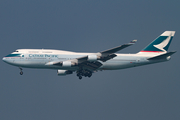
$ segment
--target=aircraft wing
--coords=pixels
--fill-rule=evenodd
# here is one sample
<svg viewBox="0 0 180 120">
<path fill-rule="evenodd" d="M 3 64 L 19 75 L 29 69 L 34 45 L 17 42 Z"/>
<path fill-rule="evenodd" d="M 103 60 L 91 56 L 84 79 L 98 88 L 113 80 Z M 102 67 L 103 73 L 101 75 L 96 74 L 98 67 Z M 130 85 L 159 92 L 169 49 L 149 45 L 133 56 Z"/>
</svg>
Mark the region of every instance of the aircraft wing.
<svg viewBox="0 0 180 120">
<path fill-rule="evenodd" d="M 55 65 L 62 66 L 69 62 L 71 65 L 72 66 L 77 66 L 81 68 L 85 68 L 91 71 L 97 70 L 101 65 L 102 67 L 102 63 L 98 61 L 88 61 L 88 56 L 84 56 L 86 57 L 82 57 L 66 61 L 57 62 L 56 60 L 56 62 L 52 62 L 46 65 Z"/>
<path fill-rule="evenodd" d="M 114 54 L 116 52 L 123 49 L 136 43 L 137 40 L 134 40 L 126 44 L 124 44 L 120 46 L 110 49 L 104 51 L 89 55 L 78 58 L 77 58 L 70 60 L 65 61 L 61 61 L 57 62 L 59 61 L 53 62 L 53 61 L 46 64 L 46 65 L 50 65 L 67 66 L 78 66 L 79 68 L 83 68 L 87 69 L 91 71 L 96 70 L 103 65 L 101 64 L 103 63 L 99 62 L 101 61 L 104 62 L 117 56 L 118 55 Z M 99 59 L 100 61 L 98 61 Z"/>
<path fill-rule="evenodd" d="M 136 43 L 138 41 L 136 40 L 132 40 L 132 41 L 126 44 L 121 45 L 117 47 L 110 49 L 100 52 L 95 55 L 91 55 L 94 56 L 98 55 L 97 56 L 97 60 L 100 60 L 104 62 L 117 56 L 118 55 L 114 54 L 116 52 L 123 49 Z M 88 56 L 88 55 L 80 58 L 77 58 L 78 63 L 82 63 L 86 61 L 88 61 L 90 55 Z"/>
<path fill-rule="evenodd" d="M 114 48 L 110 49 L 100 52 L 102 55 L 106 55 L 111 54 L 123 49 L 136 43 L 137 41 L 138 40 L 133 40 L 129 42 L 129 43 L 118 46 Z"/>
<path fill-rule="evenodd" d="M 132 40 L 132 41 L 126 44 L 121 45 L 111 49 L 109 49 L 98 53 L 100 53 L 100 60 L 104 62 L 117 56 L 117 55 L 113 53 L 116 53 L 118 51 L 123 49 L 136 43 L 138 41 L 136 40 Z"/>
</svg>

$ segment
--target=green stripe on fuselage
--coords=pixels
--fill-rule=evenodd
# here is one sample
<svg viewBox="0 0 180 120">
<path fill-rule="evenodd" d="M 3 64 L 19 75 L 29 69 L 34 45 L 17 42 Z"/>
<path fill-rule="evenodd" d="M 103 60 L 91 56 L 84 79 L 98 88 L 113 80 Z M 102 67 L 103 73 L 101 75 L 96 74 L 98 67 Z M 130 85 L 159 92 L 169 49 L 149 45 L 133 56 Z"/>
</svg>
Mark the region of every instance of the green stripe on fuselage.
<svg viewBox="0 0 180 120">
<path fill-rule="evenodd" d="M 10 54 L 6 56 L 4 57 L 20 57 L 21 54 Z"/>
</svg>

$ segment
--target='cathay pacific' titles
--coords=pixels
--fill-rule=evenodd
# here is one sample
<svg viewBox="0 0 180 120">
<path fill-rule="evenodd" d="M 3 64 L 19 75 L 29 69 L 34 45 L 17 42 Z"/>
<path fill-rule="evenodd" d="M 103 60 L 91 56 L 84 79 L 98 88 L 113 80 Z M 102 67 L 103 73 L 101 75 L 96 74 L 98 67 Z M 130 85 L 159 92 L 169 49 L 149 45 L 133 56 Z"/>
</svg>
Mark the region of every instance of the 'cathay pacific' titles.
<svg viewBox="0 0 180 120">
<path fill-rule="evenodd" d="M 29 54 L 29 57 L 57 57 L 57 55 L 53 55 L 43 54 Z"/>
</svg>

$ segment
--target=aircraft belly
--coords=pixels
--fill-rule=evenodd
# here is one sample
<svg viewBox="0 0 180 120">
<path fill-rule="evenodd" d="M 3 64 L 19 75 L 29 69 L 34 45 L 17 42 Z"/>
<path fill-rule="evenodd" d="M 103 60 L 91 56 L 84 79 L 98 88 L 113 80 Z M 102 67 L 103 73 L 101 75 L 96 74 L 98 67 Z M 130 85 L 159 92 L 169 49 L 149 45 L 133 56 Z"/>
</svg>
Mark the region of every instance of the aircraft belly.
<svg viewBox="0 0 180 120">
<path fill-rule="evenodd" d="M 58 66 L 54 65 L 52 66 L 44 65 L 48 62 L 50 61 L 44 60 L 33 60 L 35 59 L 29 60 L 23 60 L 17 59 L 19 60 L 14 60 L 11 64 L 15 66 L 29 68 L 45 69 L 56 69 L 71 70 L 75 70 L 78 68 L 74 67 L 66 67 Z"/>
<path fill-rule="evenodd" d="M 123 69 L 127 68 L 139 66 L 142 64 L 147 64 L 147 61 L 144 59 L 136 57 L 127 59 L 121 58 L 120 60 L 120 58 L 108 61 L 102 64 L 104 65 L 100 68 L 102 69 L 107 70 L 110 70 Z"/>
<path fill-rule="evenodd" d="M 102 69 L 107 70 L 111 70 L 122 69 L 132 67 L 136 64 L 135 63 L 125 62 L 111 62 L 103 64 Z"/>
<path fill-rule="evenodd" d="M 46 65 L 44 65 L 45 62 L 38 61 L 30 60 L 32 61 L 26 60 L 16 60 L 15 62 L 14 60 L 14 65 L 17 66 L 31 68 L 35 68 L 35 67 L 39 68 L 40 66 L 40 68 Z"/>
</svg>

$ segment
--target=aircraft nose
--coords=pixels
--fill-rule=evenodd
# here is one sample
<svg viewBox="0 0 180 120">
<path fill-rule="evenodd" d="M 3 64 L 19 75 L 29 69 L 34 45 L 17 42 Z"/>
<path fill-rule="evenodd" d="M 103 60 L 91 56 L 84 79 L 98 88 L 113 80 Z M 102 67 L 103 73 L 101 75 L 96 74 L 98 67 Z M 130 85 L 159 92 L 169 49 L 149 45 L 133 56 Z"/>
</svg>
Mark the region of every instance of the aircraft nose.
<svg viewBox="0 0 180 120">
<path fill-rule="evenodd" d="M 4 56 L 2 60 L 5 62 L 7 62 L 7 60 Z"/>
<path fill-rule="evenodd" d="M 9 58 L 3 57 L 2 60 L 3 61 L 6 63 L 10 64 L 11 62 L 11 60 L 7 59 Z"/>
<path fill-rule="evenodd" d="M 2 60 L 5 61 L 6 59 L 4 56 Z"/>
</svg>

